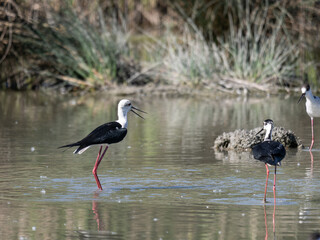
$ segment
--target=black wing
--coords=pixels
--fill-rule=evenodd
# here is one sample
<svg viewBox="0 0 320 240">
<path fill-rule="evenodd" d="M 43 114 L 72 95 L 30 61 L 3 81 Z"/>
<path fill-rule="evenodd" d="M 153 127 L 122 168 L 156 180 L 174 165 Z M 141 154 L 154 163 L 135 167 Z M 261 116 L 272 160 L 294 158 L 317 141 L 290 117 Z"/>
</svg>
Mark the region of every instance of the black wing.
<svg viewBox="0 0 320 240">
<path fill-rule="evenodd" d="M 253 155 L 255 159 L 259 160 L 271 165 L 278 165 L 283 158 L 285 157 L 286 153 L 286 151 L 284 147 L 281 143 L 274 141 L 265 141 L 252 147 L 252 149 Z"/>
<path fill-rule="evenodd" d="M 64 147 L 68 147 L 79 146 L 79 148 L 74 152 L 77 153 L 82 149 L 87 147 L 91 145 L 100 144 L 110 144 L 119 142 L 123 140 L 127 133 L 127 129 L 122 127 L 118 122 L 110 122 L 102 125 L 93 130 L 93 131 L 80 141 L 70 144 L 62 146 L 60 148 Z"/>
</svg>

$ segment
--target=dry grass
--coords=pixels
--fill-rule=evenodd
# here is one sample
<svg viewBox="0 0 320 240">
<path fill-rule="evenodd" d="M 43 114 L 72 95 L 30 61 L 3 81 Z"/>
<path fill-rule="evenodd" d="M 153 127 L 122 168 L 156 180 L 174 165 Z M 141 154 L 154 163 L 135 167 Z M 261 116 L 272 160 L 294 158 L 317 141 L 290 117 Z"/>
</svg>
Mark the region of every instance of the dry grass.
<svg viewBox="0 0 320 240">
<path fill-rule="evenodd" d="M 320 49 L 317 31 L 320 21 L 320 13 L 318 3 L 313 1 L 260 1 L 248 0 L 244 1 L 232 0 L 191 0 L 187 1 L 179 0 L 165 2 L 158 0 L 143 1 L 131 0 L 120 1 L 88 0 L 23 1 L 19 0 L 0 0 L 0 71 L 0 86 L 19 89 L 43 86 L 54 86 L 61 82 L 68 86 L 84 88 L 101 88 L 114 83 L 143 84 L 151 80 L 146 75 L 163 79 L 172 84 L 183 83 L 194 85 L 200 84 L 225 87 L 234 84 L 257 88 L 263 85 L 280 85 L 293 86 L 306 72 L 309 77 L 309 81 L 317 83 L 318 71 L 318 49 Z M 152 46 L 148 41 L 140 43 L 147 51 L 143 54 L 150 54 L 142 59 L 148 59 L 150 67 L 145 70 L 141 68 L 142 60 L 139 55 L 135 55 L 135 62 L 132 57 L 135 46 L 130 46 L 129 38 L 131 33 L 142 31 L 153 35 L 157 44 Z"/>
<path fill-rule="evenodd" d="M 291 41 L 290 37 L 285 34 L 283 28 L 283 17 L 279 17 L 274 24 L 274 28 L 270 30 L 267 23 L 268 19 L 266 15 L 268 9 L 258 9 L 251 12 L 248 10 L 244 21 L 237 27 L 233 24 L 234 21 L 229 14 L 230 30 L 223 37 L 219 37 L 217 42 L 206 40 L 202 33 L 199 29 L 195 29 L 195 25 L 191 25 L 192 30 L 187 27 L 182 36 L 169 35 L 166 39 L 166 44 L 161 47 L 166 50 L 163 53 L 163 67 L 159 73 L 161 77 L 173 84 L 178 84 L 185 83 L 193 85 L 203 84 L 204 85 L 226 85 L 228 81 L 235 85 L 242 85 L 242 87 L 259 89 L 260 90 L 269 90 L 268 86 L 276 84 L 281 85 L 290 84 L 294 72 L 297 67 L 297 62 L 299 51 L 296 44 Z"/>
</svg>

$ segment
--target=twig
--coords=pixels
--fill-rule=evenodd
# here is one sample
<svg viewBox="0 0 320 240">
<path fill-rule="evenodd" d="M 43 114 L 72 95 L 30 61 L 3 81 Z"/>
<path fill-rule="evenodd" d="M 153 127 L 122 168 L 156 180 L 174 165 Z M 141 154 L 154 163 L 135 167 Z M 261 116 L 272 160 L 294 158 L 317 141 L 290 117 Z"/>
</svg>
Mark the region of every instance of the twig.
<svg viewBox="0 0 320 240">
<path fill-rule="evenodd" d="M 144 70 L 140 72 L 138 72 L 136 73 L 127 80 L 127 83 L 130 83 L 137 78 L 143 74 L 144 74 L 153 69 L 157 67 L 162 64 L 161 62 L 159 63 L 157 63 Z"/>
<path fill-rule="evenodd" d="M 237 84 L 242 85 L 253 88 L 263 91 L 268 91 L 268 89 L 269 89 L 267 85 L 261 85 L 256 83 L 245 81 L 240 79 L 232 78 L 222 78 L 223 80 L 233 82 Z"/>
<path fill-rule="evenodd" d="M 91 87 L 93 87 L 93 84 L 87 82 L 74 78 L 66 76 L 58 75 L 55 76 L 55 77 L 62 80 L 70 83 L 79 85 L 83 85 Z"/>
</svg>

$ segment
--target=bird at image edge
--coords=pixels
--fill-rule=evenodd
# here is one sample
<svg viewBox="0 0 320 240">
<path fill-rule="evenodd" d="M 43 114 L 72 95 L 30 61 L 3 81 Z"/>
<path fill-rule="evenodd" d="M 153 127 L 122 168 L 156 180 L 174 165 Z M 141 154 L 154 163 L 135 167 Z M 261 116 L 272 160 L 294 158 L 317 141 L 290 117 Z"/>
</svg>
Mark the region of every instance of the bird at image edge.
<svg viewBox="0 0 320 240">
<path fill-rule="evenodd" d="M 313 118 L 316 117 L 320 117 L 320 98 L 312 94 L 311 89 L 309 84 L 306 84 L 302 86 L 301 90 L 302 94 L 299 99 L 298 102 L 299 103 L 304 96 L 306 99 L 306 104 L 305 102 L 306 107 L 306 111 L 309 116 L 311 119 L 311 123 L 312 139 L 311 144 L 309 148 L 309 151 L 311 151 L 314 144 L 314 129 Z"/>
</svg>

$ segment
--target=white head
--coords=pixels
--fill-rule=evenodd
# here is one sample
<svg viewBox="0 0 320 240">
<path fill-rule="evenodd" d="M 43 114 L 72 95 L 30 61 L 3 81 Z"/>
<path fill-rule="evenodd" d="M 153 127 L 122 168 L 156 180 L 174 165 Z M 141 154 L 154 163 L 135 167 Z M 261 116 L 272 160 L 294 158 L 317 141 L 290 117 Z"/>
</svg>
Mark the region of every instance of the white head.
<svg viewBox="0 0 320 240">
<path fill-rule="evenodd" d="M 128 123 L 127 119 L 127 115 L 129 111 L 131 111 L 140 117 L 143 118 L 142 116 L 141 116 L 132 109 L 134 109 L 141 112 L 145 113 L 145 112 L 134 107 L 132 105 L 130 101 L 131 100 L 123 99 L 118 103 L 118 118 L 117 122 L 119 122 L 122 126 L 122 128 L 127 128 Z"/>
<path fill-rule="evenodd" d="M 261 131 L 266 130 L 266 132 L 265 136 L 264 141 L 271 141 L 272 139 L 272 130 L 274 125 L 273 124 L 273 120 L 269 119 L 266 119 L 263 124 L 265 125 L 263 127 L 256 135 L 260 133 Z"/>
<path fill-rule="evenodd" d="M 273 121 L 270 119 L 268 119 L 264 121 L 264 129 L 266 130 L 265 139 L 263 140 L 270 139 L 271 141 L 272 128 L 273 130 L 274 125 Z"/>
<path fill-rule="evenodd" d="M 118 103 L 118 112 L 120 111 L 126 114 L 131 110 L 132 106 L 131 102 L 129 101 L 131 100 L 123 99 Z"/>
<path fill-rule="evenodd" d="M 311 95 L 307 94 L 307 92 L 310 92 L 311 93 L 310 85 L 308 84 L 306 84 L 302 86 L 301 90 L 302 94 L 299 99 L 298 102 L 298 104 L 305 95 L 306 97 L 306 94 L 309 96 Z"/>
<path fill-rule="evenodd" d="M 310 91 L 310 85 L 308 84 L 304 84 L 301 88 L 301 90 L 302 94 L 306 94 L 307 91 Z"/>
</svg>

